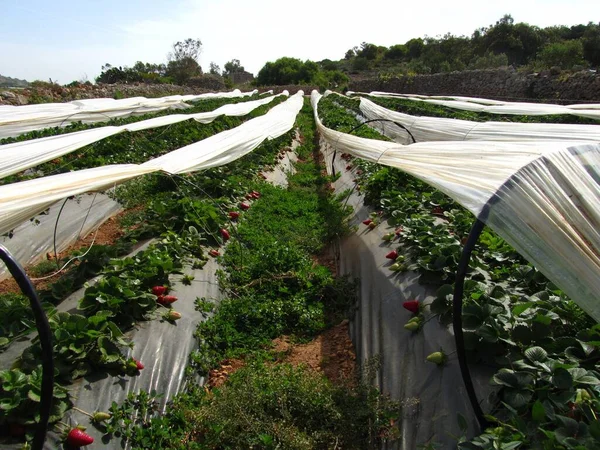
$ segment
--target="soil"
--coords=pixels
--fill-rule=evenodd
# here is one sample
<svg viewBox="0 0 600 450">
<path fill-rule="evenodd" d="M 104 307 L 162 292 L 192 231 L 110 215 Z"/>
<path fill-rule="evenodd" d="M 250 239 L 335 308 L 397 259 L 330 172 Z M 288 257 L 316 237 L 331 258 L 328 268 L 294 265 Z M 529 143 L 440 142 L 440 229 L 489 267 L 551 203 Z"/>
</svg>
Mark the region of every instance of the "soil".
<svg viewBox="0 0 600 450">
<path fill-rule="evenodd" d="M 81 249 L 88 249 L 93 241 L 95 245 L 109 245 L 114 243 L 125 233 L 120 225 L 120 219 L 127 212 L 124 211 L 106 220 L 98 229 L 97 234 L 93 231 L 58 254 L 58 259 L 60 260 L 66 257 L 74 251 Z M 40 276 L 38 280 L 32 273 L 32 268 L 35 264 L 25 268 L 26 273 L 30 278 L 35 288 L 39 291 L 45 289 L 52 283 L 61 277 L 61 273 L 51 276 Z M 10 277 L 0 282 L 0 294 L 11 293 L 22 293 L 14 278 Z M 46 259 L 50 260 L 54 260 L 54 255 L 50 252 L 46 254 Z M 76 260 L 71 264 L 77 264 Z"/>
<path fill-rule="evenodd" d="M 356 358 L 354 350 L 349 334 L 349 323 L 347 319 L 339 324 L 322 333 L 310 342 L 305 344 L 294 344 L 288 336 L 282 336 L 272 341 L 273 345 L 272 351 L 279 357 L 279 363 L 288 363 L 294 366 L 304 365 L 316 372 L 324 374 L 331 382 L 338 385 L 353 386 L 356 382 Z M 243 360 L 224 360 L 219 368 L 210 371 L 207 385 L 211 388 L 223 385 L 229 376 L 244 365 Z"/>
</svg>

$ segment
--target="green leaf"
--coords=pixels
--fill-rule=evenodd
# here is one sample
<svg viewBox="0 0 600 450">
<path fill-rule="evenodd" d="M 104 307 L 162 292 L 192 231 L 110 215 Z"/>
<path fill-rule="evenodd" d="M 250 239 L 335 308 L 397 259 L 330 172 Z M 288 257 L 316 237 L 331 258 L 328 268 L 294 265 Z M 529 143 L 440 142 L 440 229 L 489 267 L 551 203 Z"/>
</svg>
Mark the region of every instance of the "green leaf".
<svg viewBox="0 0 600 450">
<path fill-rule="evenodd" d="M 535 304 L 532 302 L 527 302 L 525 303 L 520 303 L 513 308 L 512 311 L 513 316 L 518 316 Z"/>
<path fill-rule="evenodd" d="M 546 413 L 545 412 L 544 407 L 540 401 L 541 400 L 536 400 L 532 407 L 532 419 L 536 422 L 540 423 L 544 421 L 546 417 Z"/>
<path fill-rule="evenodd" d="M 465 434 L 468 428 L 468 424 L 466 418 L 461 413 L 457 413 L 457 417 L 458 425 L 460 429 Z"/>
<path fill-rule="evenodd" d="M 533 362 L 542 362 L 546 360 L 547 358 L 547 352 L 542 348 L 538 346 L 534 347 L 531 347 L 525 350 L 524 354 L 525 354 L 526 358 Z"/>
<path fill-rule="evenodd" d="M 597 440 L 600 440 L 600 420 L 596 420 L 589 423 L 589 431 L 592 436 Z"/>
<path fill-rule="evenodd" d="M 573 379 L 571 375 L 567 370 L 562 368 L 558 368 L 554 373 L 552 377 L 552 383 L 559 389 L 566 390 L 570 389 L 573 385 Z"/>
<path fill-rule="evenodd" d="M 28 393 L 28 398 L 33 401 L 39 403 L 41 400 L 40 395 L 36 392 L 32 390 L 29 390 Z"/>
<path fill-rule="evenodd" d="M 515 390 L 511 389 L 504 392 L 503 395 L 504 401 L 513 407 L 513 408 L 517 409 L 521 408 L 529 403 L 531 399 L 533 394 L 529 391 L 521 390 Z"/>
</svg>

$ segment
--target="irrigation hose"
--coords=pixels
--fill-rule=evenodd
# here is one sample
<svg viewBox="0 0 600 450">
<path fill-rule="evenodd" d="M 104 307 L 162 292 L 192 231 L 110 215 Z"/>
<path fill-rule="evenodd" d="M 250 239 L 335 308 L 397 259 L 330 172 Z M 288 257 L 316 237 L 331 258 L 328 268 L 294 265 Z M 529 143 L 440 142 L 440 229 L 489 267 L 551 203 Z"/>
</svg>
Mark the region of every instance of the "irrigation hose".
<svg viewBox="0 0 600 450">
<path fill-rule="evenodd" d="M 36 430 L 34 436 L 31 449 L 35 450 L 42 450 L 46 435 L 52 404 L 54 380 L 54 364 L 52 350 L 52 337 L 49 323 L 33 285 L 22 267 L 5 247 L 0 244 L 0 258 L 5 264 L 21 290 L 29 299 L 35 320 L 42 351 L 42 376 L 40 402 L 40 419 Z"/>
</svg>

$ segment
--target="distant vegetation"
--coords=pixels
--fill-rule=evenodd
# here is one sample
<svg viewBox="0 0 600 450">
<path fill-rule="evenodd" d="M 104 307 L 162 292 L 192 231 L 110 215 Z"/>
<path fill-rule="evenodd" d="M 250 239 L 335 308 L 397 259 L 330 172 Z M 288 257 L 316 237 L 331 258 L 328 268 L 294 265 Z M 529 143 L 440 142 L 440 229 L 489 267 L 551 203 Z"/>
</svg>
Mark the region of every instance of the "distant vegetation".
<svg viewBox="0 0 600 450">
<path fill-rule="evenodd" d="M 365 42 L 348 50 L 341 61 L 324 60 L 319 63 L 331 70 L 340 70 L 350 73 L 357 73 L 370 70 L 387 71 L 393 74 L 425 74 L 476 69 L 494 68 L 511 65 L 516 68 L 521 67 L 532 70 L 541 70 L 554 68 L 567 69 L 596 68 L 600 66 L 600 24 L 593 23 L 570 26 L 554 26 L 542 28 L 524 23 L 515 23 L 511 15 L 505 15 L 493 25 L 475 30 L 471 36 L 455 36 L 449 33 L 441 37 L 412 38 L 403 44 L 393 45 L 389 48 Z"/>
</svg>

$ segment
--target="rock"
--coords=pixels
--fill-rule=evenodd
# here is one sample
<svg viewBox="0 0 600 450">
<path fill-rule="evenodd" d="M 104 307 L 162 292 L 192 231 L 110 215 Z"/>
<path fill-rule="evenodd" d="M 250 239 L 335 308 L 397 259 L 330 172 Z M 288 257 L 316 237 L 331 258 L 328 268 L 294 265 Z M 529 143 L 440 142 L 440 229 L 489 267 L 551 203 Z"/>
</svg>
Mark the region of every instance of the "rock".
<svg viewBox="0 0 600 450">
<path fill-rule="evenodd" d="M 13 93 L 9 91 L 2 91 L 4 92 L 0 92 L 0 96 L 6 99 L 14 100 L 16 97 L 17 96 Z"/>
</svg>

